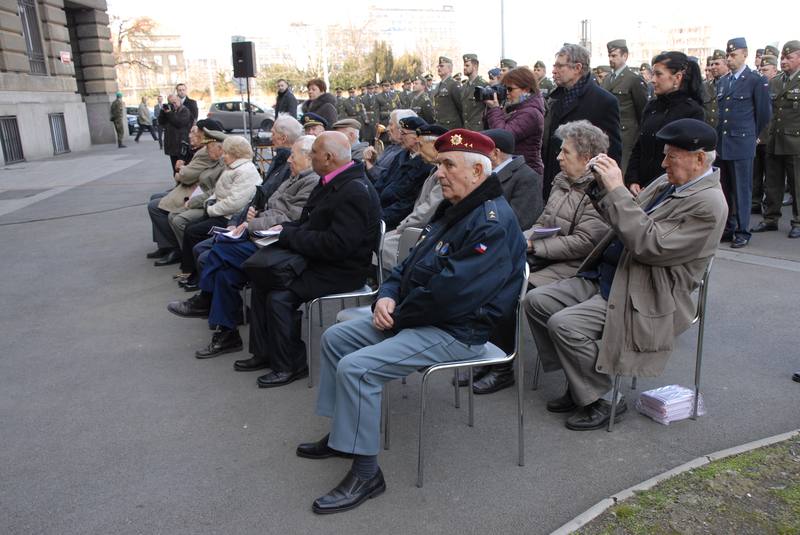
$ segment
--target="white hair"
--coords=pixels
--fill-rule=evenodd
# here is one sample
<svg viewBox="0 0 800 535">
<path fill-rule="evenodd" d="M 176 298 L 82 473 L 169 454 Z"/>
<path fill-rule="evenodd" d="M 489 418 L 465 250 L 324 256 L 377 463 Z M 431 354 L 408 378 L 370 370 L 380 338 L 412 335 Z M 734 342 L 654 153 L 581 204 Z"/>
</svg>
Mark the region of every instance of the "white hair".
<svg viewBox="0 0 800 535">
<path fill-rule="evenodd" d="M 464 160 L 467 165 L 472 166 L 479 163 L 482 167 L 482 178 L 486 178 L 491 174 L 492 170 L 492 165 L 490 159 L 485 155 L 472 152 L 463 152 Z"/>
<path fill-rule="evenodd" d="M 717 154 L 715 150 L 710 150 L 712 151 L 703 151 L 705 156 L 705 168 L 707 169 L 711 167 L 716 158 Z"/>
<path fill-rule="evenodd" d="M 424 135 L 426 136 L 419 136 L 418 140 L 419 140 L 420 143 L 431 142 L 435 142 L 438 138 L 438 136 L 428 135 Z"/>
<path fill-rule="evenodd" d="M 236 135 L 229 136 L 223 141 L 222 148 L 224 152 L 238 159 L 249 159 L 253 157 L 252 149 L 249 141 L 243 137 Z"/>
<path fill-rule="evenodd" d="M 340 161 L 350 161 L 352 158 L 351 148 L 349 144 L 340 146 L 333 143 L 334 146 L 330 147 L 331 154 L 335 160 Z"/>
<path fill-rule="evenodd" d="M 285 136 L 289 145 L 293 144 L 304 132 L 303 127 L 298 120 L 287 113 L 280 113 L 274 123 L 273 128 L 276 132 Z"/>
<path fill-rule="evenodd" d="M 400 120 L 409 117 L 415 117 L 419 116 L 412 110 L 408 109 L 394 109 L 390 114 L 390 121 L 398 125 Z"/>
<path fill-rule="evenodd" d="M 298 138 L 293 145 L 297 147 L 300 152 L 305 156 L 307 156 L 311 153 L 312 145 L 316 138 L 315 136 L 307 135 L 303 135 Z"/>
</svg>

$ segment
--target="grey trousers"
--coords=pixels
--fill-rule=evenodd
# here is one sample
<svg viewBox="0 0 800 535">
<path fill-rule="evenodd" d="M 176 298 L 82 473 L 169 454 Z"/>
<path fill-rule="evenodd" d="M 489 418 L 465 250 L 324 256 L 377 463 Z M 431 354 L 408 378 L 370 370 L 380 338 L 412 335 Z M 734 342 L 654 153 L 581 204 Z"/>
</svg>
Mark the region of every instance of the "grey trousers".
<svg viewBox="0 0 800 535">
<path fill-rule="evenodd" d="M 484 354 L 485 346 L 463 344 L 441 329 L 432 326 L 405 329 L 394 335 L 389 331 L 380 331 L 373 326 L 371 316 L 333 325 L 324 332 L 321 339 L 320 380 L 316 413 L 332 419 L 329 446 L 338 451 L 362 455 L 377 455 L 380 448 L 381 397 L 384 383 L 407 376 L 421 368 L 448 361 L 479 358 Z"/>
<path fill-rule="evenodd" d="M 526 296 L 523 304 L 544 371 L 564 370 L 572 397 L 578 406 L 587 406 L 611 390 L 612 382 L 610 377 L 594 370 L 606 316 L 607 302 L 599 293 L 599 284 L 576 276 L 533 289 Z"/>
<path fill-rule="evenodd" d="M 174 213 L 170 213 L 168 217 L 169 225 L 177 239 L 178 242 L 182 247 L 185 229 L 191 224 L 198 221 L 204 217 L 204 209 L 188 209 L 181 212 Z"/>
<path fill-rule="evenodd" d="M 174 232 L 171 230 L 168 219 L 169 213 L 159 208 L 158 205 L 165 194 L 157 194 L 152 196 L 148 206 L 148 212 L 151 219 L 153 232 L 153 241 L 157 243 L 158 247 L 164 249 L 179 249 L 179 242 L 176 241 Z"/>
</svg>

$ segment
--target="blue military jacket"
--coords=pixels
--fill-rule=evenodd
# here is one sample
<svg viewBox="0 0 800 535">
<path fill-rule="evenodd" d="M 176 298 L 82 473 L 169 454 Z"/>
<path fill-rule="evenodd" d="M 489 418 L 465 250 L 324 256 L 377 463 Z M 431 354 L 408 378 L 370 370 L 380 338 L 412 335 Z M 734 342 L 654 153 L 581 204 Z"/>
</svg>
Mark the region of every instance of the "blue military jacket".
<svg viewBox="0 0 800 535">
<path fill-rule="evenodd" d="M 721 158 L 725 160 L 749 159 L 755 157 L 755 152 L 757 136 L 769 122 L 772 113 L 767 79 L 746 66 L 738 79 L 732 83 L 733 72 L 721 78 L 717 83 L 718 118 L 717 131 L 718 137 L 717 150 Z"/>
<path fill-rule="evenodd" d="M 526 244 L 513 211 L 504 197 L 497 176 L 492 174 L 483 184 L 455 205 L 443 201 L 415 247 L 405 261 L 396 267 L 380 289 L 378 298 L 391 297 L 397 304 L 393 315 L 395 332 L 412 327 L 435 326 L 449 333 L 462 343 L 473 345 L 485 343 L 497 322 L 512 313 L 521 288 L 526 251 Z"/>
</svg>

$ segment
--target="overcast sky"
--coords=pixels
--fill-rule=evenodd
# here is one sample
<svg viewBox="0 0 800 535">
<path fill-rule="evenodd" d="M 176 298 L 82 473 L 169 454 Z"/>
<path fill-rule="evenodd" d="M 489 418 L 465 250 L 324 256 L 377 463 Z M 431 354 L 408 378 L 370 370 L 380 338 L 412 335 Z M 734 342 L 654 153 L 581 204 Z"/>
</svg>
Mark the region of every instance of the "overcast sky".
<svg viewBox="0 0 800 535">
<path fill-rule="evenodd" d="M 708 3 L 685 0 L 672 0 L 668 2 L 614 1 L 533 2 L 529 0 L 505 0 L 505 28 L 506 56 L 524 61 L 539 57 L 549 64 L 554 54 L 564 42 L 578 42 L 582 18 L 591 20 L 592 39 L 596 44 L 617 38 L 625 38 L 639 22 L 668 26 L 713 24 L 716 48 L 724 48 L 726 40 L 731 37 L 744 36 L 753 50 L 769 43 L 782 43 L 791 39 L 800 39 L 797 21 L 797 3 L 781 2 L 770 4 L 768 13 L 754 9 L 743 11 L 730 4 L 721 4 L 717 12 L 710 12 Z M 185 54 L 191 59 L 213 57 L 230 60 L 230 35 L 267 36 L 272 26 L 299 19 L 311 24 L 339 23 L 362 16 L 369 4 L 396 6 L 397 0 L 390 2 L 307 0 L 300 2 L 255 2 L 240 0 L 230 0 L 208 7 L 203 3 L 166 2 L 162 0 L 111 0 L 108 13 L 131 17 L 147 15 L 162 23 L 166 31 L 182 34 Z M 500 0 L 463 0 L 437 1 L 401 0 L 402 7 L 433 7 L 444 4 L 454 6 L 459 22 L 459 34 L 465 52 L 478 53 L 483 67 L 488 68 L 500 58 Z M 592 64 L 607 63 L 598 59 Z"/>
</svg>

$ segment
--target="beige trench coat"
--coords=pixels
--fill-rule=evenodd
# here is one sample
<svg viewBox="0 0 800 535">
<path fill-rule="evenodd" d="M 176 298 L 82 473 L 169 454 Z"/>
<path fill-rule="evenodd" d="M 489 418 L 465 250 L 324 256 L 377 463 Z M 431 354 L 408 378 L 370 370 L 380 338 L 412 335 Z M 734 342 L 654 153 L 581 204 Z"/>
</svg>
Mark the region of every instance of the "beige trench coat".
<svg viewBox="0 0 800 535">
<path fill-rule="evenodd" d="M 661 374 L 673 349 L 675 337 L 688 328 L 695 314 L 696 306 L 692 294 L 697 287 L 710 257 L 715 254 L 723 232 L 728 210 L 720 185 L 719 169 L 680 193 L 675 193 L 648 215 L 639 206 L 645 206 L 667 186 L 666 174 L 652 182 L 635 200 L 625 187 L 617 187 L 597 202 L 598 209 L 612 227 L 581 266 L 579 272 L 593 269 L 611 239 L 619 237 L 624 247 L 611 287 L 605 324 L 595 368 L 600 374 L 653 377 Z"/>
<path fill-rule="evenodd" d="M 225 167 L 222 160 L 214 161 L 209 157 L 205 146 L 202 146 L 195 154 L 189 163 L 181 168 L 176 177 L 177 184 L 159 203 L 158 208 L 171 213 L 177 213 L 186 210 L 184 204 L 198 185 L 201 187 L 203 199 L 207 198 L 213 190 L 218 179 Z"/>
</svg>

